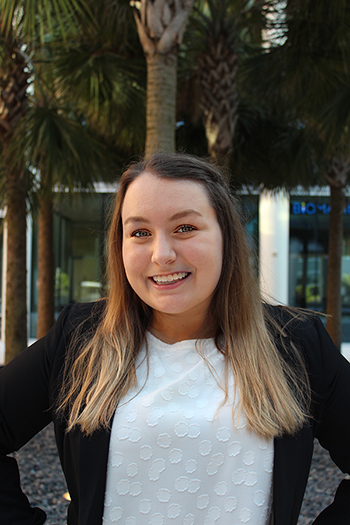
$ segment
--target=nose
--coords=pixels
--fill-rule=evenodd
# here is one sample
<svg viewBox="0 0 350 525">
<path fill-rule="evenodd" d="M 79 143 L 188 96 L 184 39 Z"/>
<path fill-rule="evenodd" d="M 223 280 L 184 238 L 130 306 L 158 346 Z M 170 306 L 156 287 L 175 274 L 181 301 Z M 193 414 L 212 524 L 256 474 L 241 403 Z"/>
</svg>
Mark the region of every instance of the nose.
<svg viewBox="0 0 350 525">
<path fill-rule="evenodd" d="M 176 252 L 174 248 L 173 244 L 171 240 L 168 236 L 164 235 L 158 235 L 154 240 L 152 244 L 152 262 L 161 266 L 168 264 L 172 262 L 176 259 Z"/>
</svg>

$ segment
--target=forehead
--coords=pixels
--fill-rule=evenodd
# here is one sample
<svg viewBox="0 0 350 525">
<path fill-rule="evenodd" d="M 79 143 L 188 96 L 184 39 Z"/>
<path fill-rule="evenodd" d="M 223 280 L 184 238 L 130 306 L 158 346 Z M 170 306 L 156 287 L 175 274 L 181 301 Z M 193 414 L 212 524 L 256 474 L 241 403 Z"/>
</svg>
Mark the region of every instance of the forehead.
<svg viewBox="0 0 350 525">
<path fill-rule="evenodd" d="M 195 208 L 199 207 L 214 210 L 209 200 L 207 191 L 202 183 L 191 180 L 183 179 L 172 179 L 166 178 L 146 172 L 144 172 L 135 179 L 129 186 L 126 192 L 122 208 L 122 217 L 130 213 L 141 212 L 147 210 L 160 210 L 172 212 L 184 208 Z"/>
</svg>

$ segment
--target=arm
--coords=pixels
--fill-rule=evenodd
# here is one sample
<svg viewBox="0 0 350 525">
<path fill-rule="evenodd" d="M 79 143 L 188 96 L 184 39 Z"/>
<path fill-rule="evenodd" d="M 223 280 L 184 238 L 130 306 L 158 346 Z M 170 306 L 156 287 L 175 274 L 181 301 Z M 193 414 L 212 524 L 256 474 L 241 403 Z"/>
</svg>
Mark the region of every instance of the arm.
<svg viewBox="0 0 350 525">
<path fill-rule="evenodd" d="M 37 508 L 31 508 L 27 498 L 21 490 L 17 464 L 14 458 L 8 456 L 9 453 L 19 449 L 52 420 L 52 400 L 49 393 L 52 389 L 52 385 L 63 363 L 66 343 L 64 333 L 64 326 L 70 307 L 67 307 L 61 314 L 54 326 L 46 336 L 25 350 L 8 364 L 0 370 L 0 508 L 1 524 L 6 525 L 38 525 L 44 523 L 46 518 L 45 512 Z"/>
<path fill-rule="evenodd" d="M 321 357 L 318 351 L 312 353 L 310 359 L 310 370 L 318 371 L 310 374 L 312 390 L 320 394 L 316 401 L 316 420 L 314 424 L 315 437 L 317 437 L 321 445 L 329 451 L 331 457 L 337 466 L 345 473 L 350 473 L 350 363 L 340 354 L 320 321 L 316 319 L 315 326 L 317 331 L 318 339 L 314 338 L 314 344 L 318 344 L 321 349 Z M 319 515 L 314 522 L 315 525 L 350 525 L 350 480 L 343 480 L 337 491 L 334 502 Z"/>
</svg>

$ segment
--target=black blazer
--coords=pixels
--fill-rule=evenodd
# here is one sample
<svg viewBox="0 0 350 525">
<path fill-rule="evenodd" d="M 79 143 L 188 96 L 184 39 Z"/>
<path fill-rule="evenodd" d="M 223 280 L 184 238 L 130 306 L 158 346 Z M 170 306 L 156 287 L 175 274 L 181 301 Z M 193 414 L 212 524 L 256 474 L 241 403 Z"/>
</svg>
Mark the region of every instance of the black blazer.
<svg viewBox="0 0 350 525">
<path fill-rule="evenodd" d="M 63 423 L 57 416 L 53 407 L 62 378 L 62 368 L 71 334 L 80 323 L 84 322 L 84 330 L 90 330 L 95 324 L 104 302 L 67 306 L 47 336 L 38 341 L 0 370 L 0 521 L 2 525 L 38 525 L 45 522 L 45 513 L 39 508 L 31 508 L 25 495 L 21 492 L 16 460 L 6 455 L 20 448 L 52 420 L 54 424 L 58 451 L 72 500 L 68 512 L 68 525 L 97 525 L 102 523 L 109 443 L 109 431 L 100 430 L 87 438 L 77 429 L 66 435 Z M 345 472 L 350 473 L 350 364 L 340 354 L 318 319 L 309 318 L 305 321 L 292 320 L 288 327 L 288 333 L 301 350 L 308 369 L 312 391 L 312 411 L 313 419 L 294 436 L 285 436 L 275 441 L 273 508 L 275 525 L 296 525 L 307 481 L 313 450 L 313 438 L 318 438 L 322 446 L 329 450 L 334 462 Z M 343 480 L 339 487 L 334 502 L 318 516 L 314 523 L 318 525 L 350 525 L 350 480 Z M 283 308 L 271 307 L 272 314 L 279 323 L 285 325 L 290 316 Z"/>
</svg>

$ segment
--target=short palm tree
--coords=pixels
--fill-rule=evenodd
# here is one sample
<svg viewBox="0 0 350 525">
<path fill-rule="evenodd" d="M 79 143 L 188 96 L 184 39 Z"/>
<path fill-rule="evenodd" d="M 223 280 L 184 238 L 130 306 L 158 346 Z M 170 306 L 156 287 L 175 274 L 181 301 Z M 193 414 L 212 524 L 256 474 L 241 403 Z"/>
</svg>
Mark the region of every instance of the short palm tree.
<svg viewBox="0 0 350 525">
<path fill-rule="evenodd" d="M 24 163 L 34 170 L 32 196 L 37 205 L 38 213 L 38 315 L 37 338 L 44 336 L 54 322 L 54 281 L 55 273 L 53 243 L 53 224 L 54 202 L 59 199 L 61 191 L 72 190 L 92 189 L 94 181 L 103 177 L 108 157 L 108 150 L 101 145 L 89 132 L 87 124 L 82 122 L 75 114 L 72 109 L 40 99 L 39 101 L 32 98 L 29 110 L 16 129 L 11 147 L 15 151 L 22 151 L 24 156 L 12 155 L 16 162 L 13 167 L 18 166 L 20 162 Z"/>
<path fill-rule="evenodd" d="M 188 98 L 188 91 L 194 93 L 190 100 L 190 108 L 195 115 L 202 114 L 208 145 L 208 151 L 212 159 L 223 166 L 229 167 L 229 159 L 233 146 L 233 140 L 236 126 L 239 116 L 238 111 L 240 98 L 238 82 L 239 64 L 247 52 L 247 47 L 253 44 L 261 26 L 261 2 L 253 2 L 245 0 L 226 0 L 219 2 L 209 0 L 196 2 L 189 21 L 188 30 L 185 35 L 186 59 L 190 69 L 188 76 L 192 91 L 187 82 L 181 84 L 183 88 L 182 98 Z"/>
</svg>

